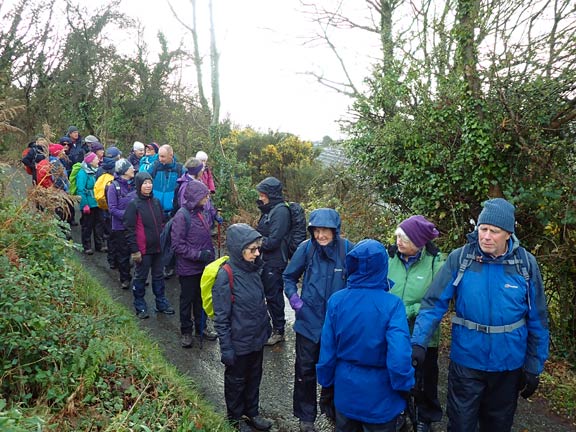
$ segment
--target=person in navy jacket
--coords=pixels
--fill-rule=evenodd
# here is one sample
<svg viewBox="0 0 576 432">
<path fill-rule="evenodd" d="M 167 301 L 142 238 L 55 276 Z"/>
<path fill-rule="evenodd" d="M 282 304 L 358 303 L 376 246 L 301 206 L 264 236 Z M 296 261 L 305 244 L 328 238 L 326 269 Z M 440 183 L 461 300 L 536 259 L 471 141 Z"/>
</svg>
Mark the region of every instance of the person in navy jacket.
<svg viewBox="0 0 576 432">
<path fill-rule="evenodd" d="M 295 312 L 296 352 L 293 404 L 293 413 L 300 421 L 300 432 L 312 432 L 317 414 L 316 398 L 317 390 L 315 363 L 317 363 L 320 350 L 320 338 L 328 300 L 332 294 L 346 287 L 346 253 L 354 247 L 353 243 L 340 237 L 341 219 L 336 209 L 320 208 L 311 212 L 308 227 L 311 238 L 303 242 L 295 252 L 283 275 L 285 294 Z M 302 278 L 302 289 L 299 295 L 297 284 Z"/>
</svg>

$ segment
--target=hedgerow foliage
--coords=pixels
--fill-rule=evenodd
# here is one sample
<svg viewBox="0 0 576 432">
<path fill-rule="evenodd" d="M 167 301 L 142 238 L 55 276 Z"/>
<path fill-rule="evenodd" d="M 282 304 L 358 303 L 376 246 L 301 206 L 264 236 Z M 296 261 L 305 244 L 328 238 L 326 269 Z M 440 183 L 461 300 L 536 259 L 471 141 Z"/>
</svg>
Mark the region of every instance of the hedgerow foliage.
<svg viewBox="0 0 576 432">
<path fill-rule="evenodd" d="M 66 241 L 54 219 L 27 209 L 0 201 L 0 356 L 0 429 L 4 431 L 37 430 L 74 431 L 117 431 L 140 430 L 201 431 L 227 430 L 221 419 L 205 408 L 190 389 L 189 382 L 175 373 L 139 331 L 126 312 L 111 301 L 104 290 L 86 275 L 75 260 L 72 244 Z"/>
</svg>

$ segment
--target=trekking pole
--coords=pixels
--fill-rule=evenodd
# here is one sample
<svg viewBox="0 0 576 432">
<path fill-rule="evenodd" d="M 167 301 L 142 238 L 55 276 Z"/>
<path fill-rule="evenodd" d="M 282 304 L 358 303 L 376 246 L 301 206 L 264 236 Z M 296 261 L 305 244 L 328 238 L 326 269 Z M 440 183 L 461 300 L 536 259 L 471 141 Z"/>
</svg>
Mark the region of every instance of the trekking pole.
<svg viewBox="0 0 576 432">
<path fill-rule="evenodd" d="M 218 258 L 222 257 L 221 256 L 221 225 L 219 222 L 217 225 L 217 234 L 218 252 Z"/>
</svg>

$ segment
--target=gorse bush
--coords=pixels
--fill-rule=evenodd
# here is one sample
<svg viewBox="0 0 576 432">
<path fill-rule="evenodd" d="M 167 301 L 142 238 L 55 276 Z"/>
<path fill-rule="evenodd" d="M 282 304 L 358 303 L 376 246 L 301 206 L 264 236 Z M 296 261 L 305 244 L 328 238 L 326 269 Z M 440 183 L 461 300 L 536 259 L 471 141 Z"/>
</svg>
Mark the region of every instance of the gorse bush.
<svg viewBox="0 0 576 432">
<path fill-rule="evenodd" d="M 104 431 L 151 430 L 182 431 L 199 431 L 228 430 L 223 419 L 214 414 L 200 401 L 185 378 L 179 376 L 160 356 L 157 350 L 137 328 L 126 311 L 112 302 L 104 289 L 86 275 L 74 257 L 74 245 L 66 240 L 54 218 L 5 203 L 0 203 L 0 365 L 0 429 L 4 431 L 36 430 L 77 431 L 99 430 Z"/>
</svg>

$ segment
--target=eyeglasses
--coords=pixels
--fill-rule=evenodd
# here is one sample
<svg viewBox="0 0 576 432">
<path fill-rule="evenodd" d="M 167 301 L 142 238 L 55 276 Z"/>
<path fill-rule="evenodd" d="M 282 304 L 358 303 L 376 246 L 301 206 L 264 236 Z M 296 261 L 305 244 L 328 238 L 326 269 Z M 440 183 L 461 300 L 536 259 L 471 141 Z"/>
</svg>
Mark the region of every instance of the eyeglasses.
<svg viewBox="0 0 576 432">
<path fill-rule="evenodd" d="M 259 252 L 261 248 L 261 247 L 257 246 L 259 247 L 256 247 L 246 248 L 246 250 L 253 254 L 254 254 L 258 251 Z"/>
</svg>

